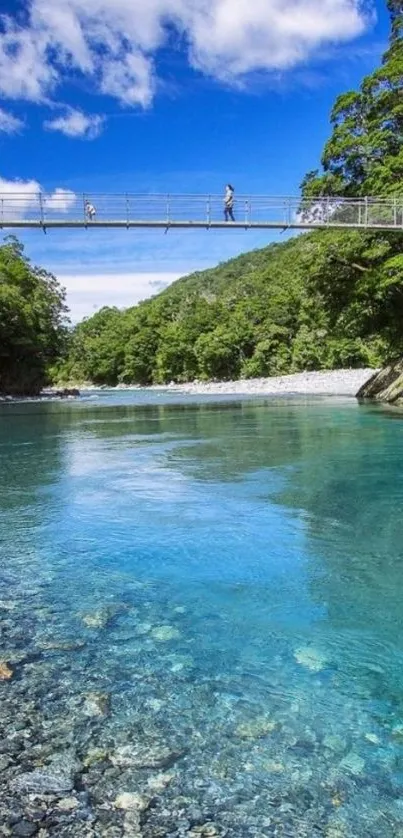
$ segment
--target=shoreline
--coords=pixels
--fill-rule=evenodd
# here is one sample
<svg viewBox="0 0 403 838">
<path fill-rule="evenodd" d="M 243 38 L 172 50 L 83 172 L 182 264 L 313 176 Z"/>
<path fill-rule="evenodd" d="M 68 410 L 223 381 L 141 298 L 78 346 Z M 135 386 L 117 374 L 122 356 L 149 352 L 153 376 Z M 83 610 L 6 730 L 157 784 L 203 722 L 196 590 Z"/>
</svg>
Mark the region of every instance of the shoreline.
<svg viewBox="0 0 403 838">
<path fill-rule="evenodd" d="M 80 384 L 76 382 L 45 388 L 38 396 L 26 397 L 22 396 L 0 395 L 0 402 L 51 400 L 74 400 L 85 393 L 147 391 L 154 392 L 179 393 L 185 396 L 205 395 L 274 396 L 283 394 L 309 396 L 342 396 L 355 397 L 363 385 L 368 382 L 377 370 L 369 368 L 344 369 L 303 372 L 265 378 L 241 379 L 230 381 L 215 381 L 160 384 L 144 386 L 119 384 L 115 386 L 96 385 L 86 382 Z"/>
<path fill-rule="evenodd" d="M 153 385 L 150 389 L 157 390 L 176 391 L 190 395 L 279 395 L 283 394 L 298 395 L 313 395 L 356 396 L 360 388 L 372 377 L 376 370 L 366 368 L 358 369 L 305 372 L 273 377 L 253 379 L 242 379 L 234 381 L 220 382 L 190 382 L 185 384 Z"/>
<path fill-rule="evenodd" d="M 114 386 L 96 385 L 85 382 L 80 385 L 76 382 L 70 382 L 65 386 L 78 388 L 81 394 L 88 392 L 152 391 L 165 392 L 176 392 L 186 395 L 277 395 L 285 394 L 304 395 L 316 395 L 355 396 L 359 390 L 374 374 L 377 370 L 370 368 L 360 368 L 358 369 L 343 369 L 302 372 L 264 378 L 242 379 L 227 381 L 197 381 L 182 383 L 157 384 L 144 386 L 133 384 L 129 385 L 121 384 Z M 60 386 L 52 388 L 47 388 L 43 395 L 53 397 L 60 391 Z"/>
</svg>

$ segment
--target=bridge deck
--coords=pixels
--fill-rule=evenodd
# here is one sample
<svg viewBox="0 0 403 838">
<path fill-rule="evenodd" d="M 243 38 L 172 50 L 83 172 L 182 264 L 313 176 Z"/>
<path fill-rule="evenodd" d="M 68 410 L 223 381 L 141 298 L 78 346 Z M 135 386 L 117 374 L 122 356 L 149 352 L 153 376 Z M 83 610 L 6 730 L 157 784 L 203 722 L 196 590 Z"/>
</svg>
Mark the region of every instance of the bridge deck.
<svg viewBox="0 0 403 838">
<path fill-rule="evenodd" d="M 32 192 L 28 193 L 0 193 L 0 229 L 35 228 L 43 229 L 112 228 L 213 229 L 297 229 L 338 228 L 403 231 L 403 197 L 382 198 L 372 197 L 359 199 L 323 198 L 304 200 L 294 197 L 237 196 L 234 205 L 234 221 L 224 221 L 223 197 L 215 195 L 121 194 L 79 194 L 66 190 L 57 190 L 52 194 Z M 86 207 L 87 200 L 95 209 L 95 216 L 90 220 Z"/>
</svg>

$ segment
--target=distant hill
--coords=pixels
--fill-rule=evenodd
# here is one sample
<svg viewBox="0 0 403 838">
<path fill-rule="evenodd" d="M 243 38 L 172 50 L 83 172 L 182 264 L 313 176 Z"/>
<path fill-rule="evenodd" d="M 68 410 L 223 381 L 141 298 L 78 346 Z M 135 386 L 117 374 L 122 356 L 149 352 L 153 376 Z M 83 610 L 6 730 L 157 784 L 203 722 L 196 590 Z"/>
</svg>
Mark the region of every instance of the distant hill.
<svg viewBox="0 0 403 838">
<path fill-rule="evenodd" d="M 127 310 L 105 308 L 78 325 L 72 334 L 67 358 L 52 371 L 58 381 L 90 381 L 113 386 L 119 382 L 144 384 L 199 379 L 223 379 L 272 375 L 307 369 L 379 365 L 391 356 L 403 351 L 403 296 L 400 281 L 395 282 L 390 272 L 390 261 L 396 260 L 396 247 L 403 247 L 397 235 L 325 230 L 310 233 L 242 255 L 211 269 L 182 278 L 155 297 Z"/>
</svg>

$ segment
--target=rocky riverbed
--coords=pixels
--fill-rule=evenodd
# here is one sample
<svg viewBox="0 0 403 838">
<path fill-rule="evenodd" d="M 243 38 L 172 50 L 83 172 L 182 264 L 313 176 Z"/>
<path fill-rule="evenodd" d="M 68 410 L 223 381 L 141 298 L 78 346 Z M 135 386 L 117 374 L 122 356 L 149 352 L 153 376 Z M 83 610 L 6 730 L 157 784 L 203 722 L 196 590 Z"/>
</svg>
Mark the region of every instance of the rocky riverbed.
<svg viewBox="0 0 403 838">
<path fill-rule="evenodd" d="M 0 764 L 2 776 L 0 796 L 0 835 L 45 838 L 213 838 L 220 835 L 230 838 L 362 838 L 396 838 L 403 835 L 402 784 L 400 766 L 403 759 L 403 727 L 392 707 L 385 715 L 368 711 L 381 674 L 370 668 L 361 682 L 361 695 L 350 699 L 343 687 L 355 674 L 346 667 L 344 652 L 311 643 L 296 645 L 285 637 L 273 635 L 264 654 L 269 678 L 254 659 L 252 638 L 245 636 L 245 656 L 220 657 L 220 634 L 225 637 L 225 615 L 205 612 L 202 623 L 192 618 L 192 609 L 173 599 L 170 590 L 138 582 L 126 576 L 103 585 L 87 593 L 86 607 L 68 610 L 68 601 L 49 599 L 52 580 L 14 571 L 2 575 L 0 680 L 1 712 Z M 201 631 L 217 625 L 217 648 L 200 659 Z M 255 683 L 253 703 L 249 697 L 251 677 Z"/>
<path fill-rule="evenodd" d="M 182 409 L 135 410 L 130 406 L 98 410 L 90 400 L 73 409 L 43 404 L 5 411 L 0 450 L 4 480 L 0 492 L 0 772 L 0 836 L 37 836 L 41 838 L 201 838 L 403 838 L 403 751 L 402 656 L 400 640 L 400 423 L 351 403 L 303 400 L 204 408 L 200 411 Z"/>
</svg>

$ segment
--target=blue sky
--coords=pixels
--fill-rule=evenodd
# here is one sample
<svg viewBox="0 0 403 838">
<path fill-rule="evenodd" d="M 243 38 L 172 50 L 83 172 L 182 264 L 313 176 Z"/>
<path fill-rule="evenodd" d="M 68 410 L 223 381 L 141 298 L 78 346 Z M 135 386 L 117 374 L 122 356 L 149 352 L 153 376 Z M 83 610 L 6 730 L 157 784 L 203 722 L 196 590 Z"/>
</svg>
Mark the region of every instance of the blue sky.
<svg viewBox="0 0 403 838">
<path fill-rule="evenodd" d="M 356 0 L 28 0 L 0 0 L 0 190 L 68 189 L 76 193 L 125 192 L 220 193 L 230 180 L 238 193 L 295 195 L 305 171 L 316 167 L 329 129 L 329 113 L 337 93 L 353 88 L 378 63 L 389 33 L 385 4 L 374 5 Z M 253 247 L 261 246 L 278 237 L 250 231 L 171 231 L 87 231 L 29 232 L 21 236 L 32 259 L 55 273 L 66 286 L 74 321 L 104 304 L 129 305 L 153 293 L 180 275 L 207 267 Z"/>
</svg>

